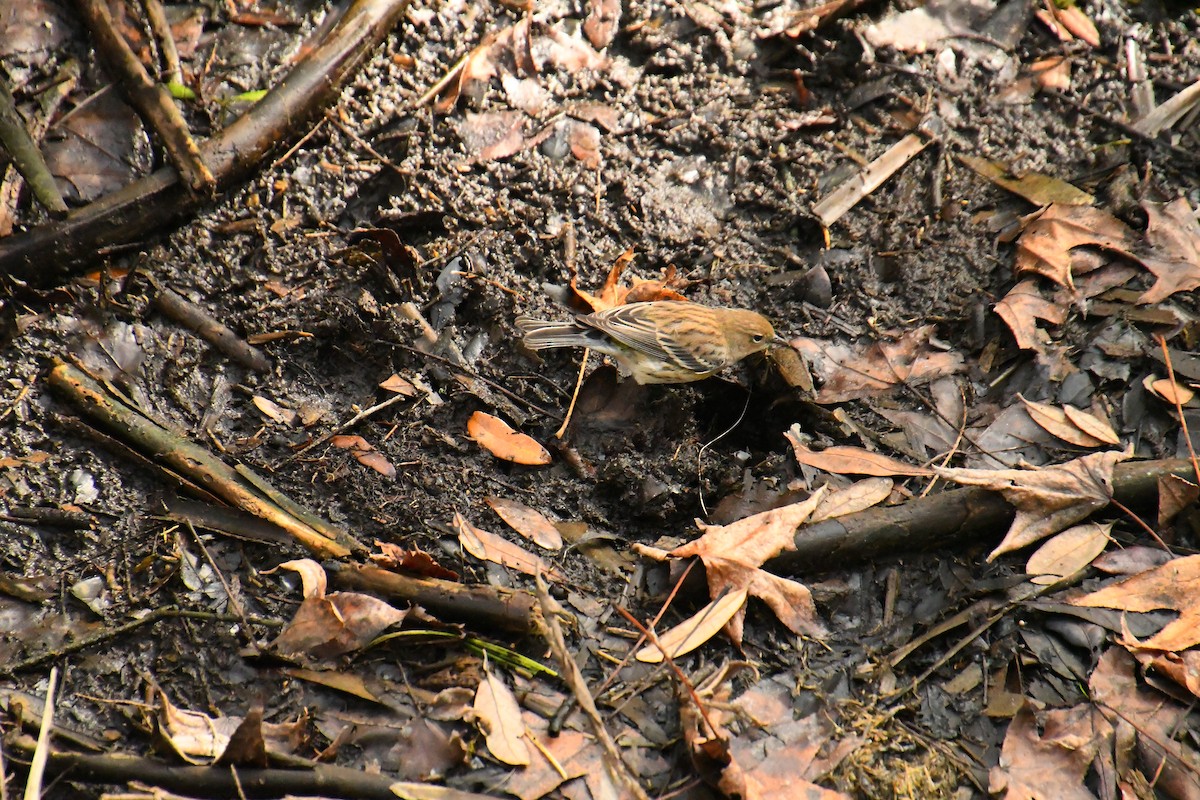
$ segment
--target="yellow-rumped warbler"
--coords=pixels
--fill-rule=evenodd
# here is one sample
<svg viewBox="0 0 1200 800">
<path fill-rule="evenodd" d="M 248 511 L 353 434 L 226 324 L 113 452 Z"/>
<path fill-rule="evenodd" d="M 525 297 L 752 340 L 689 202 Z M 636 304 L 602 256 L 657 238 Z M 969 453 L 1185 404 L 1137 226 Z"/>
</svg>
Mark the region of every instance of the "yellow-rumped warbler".
<svg viewBox="0 0 1200 800">
<path fill-rule="evenodd" d="M 783 342 L 775 333 L 770 322 L 760 314 L 747 310 L 708 307 L 689 302 L 673 301 L 650 301 L 620 305 L 600 312 L 577 316 L 573 322 L 543 321 L 520 316 L 515 322 L 524 334 L 525 345 L 535 350 L 564 347 L 587 347 L 614 358 L 622 372 L 632 376 L 639 384 L 691 382 L 711 376 L 747 356 Z"/>
</svg>

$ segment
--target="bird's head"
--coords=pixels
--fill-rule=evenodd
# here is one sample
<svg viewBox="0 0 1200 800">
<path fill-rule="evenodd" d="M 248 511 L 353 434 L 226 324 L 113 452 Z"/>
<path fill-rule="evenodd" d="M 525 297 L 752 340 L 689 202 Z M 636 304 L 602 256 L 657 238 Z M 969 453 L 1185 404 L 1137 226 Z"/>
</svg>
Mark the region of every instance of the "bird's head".
<svg viewBox="0 0 1200 800">
<path fill-rule="evenodd" d="M 754 353 L 761 352 L 780 342 L 770 322 L 763 316 L 755 312 L 744 310 L 728 310 L 724 325 L 726 338 L 733 360 L 738 360 Z"/>
</svg>

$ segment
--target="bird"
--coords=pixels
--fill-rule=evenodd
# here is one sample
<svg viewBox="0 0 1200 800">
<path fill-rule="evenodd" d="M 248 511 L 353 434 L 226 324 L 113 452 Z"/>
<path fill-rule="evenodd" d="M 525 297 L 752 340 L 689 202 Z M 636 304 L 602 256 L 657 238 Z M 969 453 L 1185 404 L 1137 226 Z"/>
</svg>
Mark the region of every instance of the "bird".
<svg viewBox="0 0 1200 800">
<path fill-rule="evenodd" d="M 623 374 L 632 376 L 638 384 L 684 383 L 704 379 L 752 354 L 764 351 L 774 345 L 786 343 L 776 333 L 767 318 L 754 311 L 706 306 L 686 301 L 662 300 L 631 303 L 576 317 L 568 322 L 539 320 L 523 316 L 516 319 L 516 325 L 523 332 L 525 345 L 534 350 L 567 347 L 586 347 L 612 357 Z"/>
</svg>

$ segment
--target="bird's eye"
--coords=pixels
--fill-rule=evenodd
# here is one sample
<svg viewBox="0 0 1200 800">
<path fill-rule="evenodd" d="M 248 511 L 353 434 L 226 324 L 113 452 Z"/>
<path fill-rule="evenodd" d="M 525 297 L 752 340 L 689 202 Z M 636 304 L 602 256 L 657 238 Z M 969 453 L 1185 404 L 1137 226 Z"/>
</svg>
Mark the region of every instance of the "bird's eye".
<svg viewBox="0 0 1200 800">
<path fill-rule="evenodd" d="M 752 341 L 756 343 L 761 343 L 765 338 L 765 334 L 754 334 L 752 337 Z"/>
</svg>

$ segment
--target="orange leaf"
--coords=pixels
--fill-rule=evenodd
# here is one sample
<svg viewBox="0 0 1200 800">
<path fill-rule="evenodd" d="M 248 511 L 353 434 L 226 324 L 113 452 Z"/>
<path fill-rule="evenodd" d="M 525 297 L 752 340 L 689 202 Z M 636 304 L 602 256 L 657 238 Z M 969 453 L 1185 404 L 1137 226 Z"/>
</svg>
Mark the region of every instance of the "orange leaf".
<svg viewBox="0 0 1200 800">
<path fill-rule="evenodd" d="M 551 521 L 538 511 L 517 501 L 495 497 L 487 497 L 486 502 L 501 518 L 519 534 L 545 549 L 558 550 L 562 548 L 563 542 L 561 534 Z"/>
<path fill-rule="evenodd" d="M 497 535 L 474 526 L 460 514 L 456 513 L 453 522 L 453 527 L 458 533 L 461 546 L 469 553 L 477 558 L 502 565 L 530 575 L 542 574 L 551 580 L 564 583 L 565 577 L 539 557 Z"/>
<path fill-rule="evenodd" d="M 550 464 L 552 460 L 549 452 L 540 444 L 529 436 L 515 431 L 501 419 L 477 410 L 468 421 L 467 428 L 469 437 L 475 441 L 499 459 L 523 465 L 538 466 Z"/>
<path fill-rule="evenodd" d="M 348 449 L 359 463 L 373 469 L 389 478 L 395 478 L 396 472 L 394 465 L 361 436 L 353 435 L 335 435 L 329 440 L 332 445 L 341 449 Z"/>
</svg>

